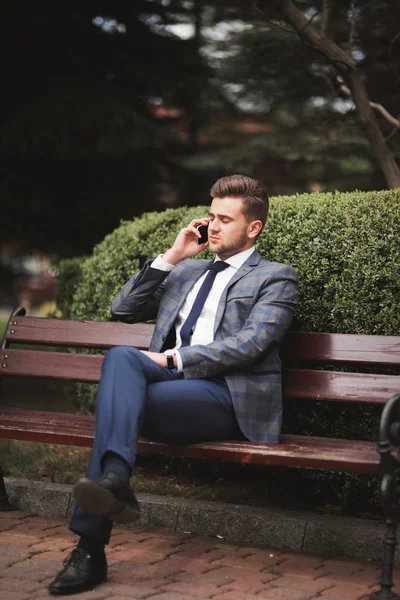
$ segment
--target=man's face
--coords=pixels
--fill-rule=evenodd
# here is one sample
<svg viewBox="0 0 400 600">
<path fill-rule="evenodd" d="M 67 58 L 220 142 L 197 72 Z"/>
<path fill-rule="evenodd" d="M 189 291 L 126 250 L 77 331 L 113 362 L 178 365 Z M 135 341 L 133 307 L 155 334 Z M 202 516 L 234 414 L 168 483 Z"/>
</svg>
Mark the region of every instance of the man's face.
<svg viewBox="0 0 400 600">
<path fill-rule="evenodd" d="M 210 221 L 208 231 L 209 249 L 221 258 L 226 259 L 251 247 L 254 243 L 255 236 L 252 233 L 254 223 L 259 223 L 258 221 L 251 223 L 247 221 L 243 212 L 243 204 L 241 198 L 224 197 L 226 198 L 214 198 L 211 205 L 209 212 Z"/>
</svg>

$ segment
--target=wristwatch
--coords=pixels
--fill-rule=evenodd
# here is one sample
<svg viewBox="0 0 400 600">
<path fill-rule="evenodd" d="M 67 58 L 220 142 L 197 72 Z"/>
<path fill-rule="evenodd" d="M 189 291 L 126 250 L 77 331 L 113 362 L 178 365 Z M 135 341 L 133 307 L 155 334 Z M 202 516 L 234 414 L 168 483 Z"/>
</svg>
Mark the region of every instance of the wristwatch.
<svg viewBox="0 0 400 600">
<path fill-rule="evenodd" d="M 174 361 L 174 357 L 176 354 L 175 350 L 169 349 L 164 352 L 164 355 L 167 359 L 167 368 L 169 369 L 173 369 L 175 368 Z"/>
</svg>

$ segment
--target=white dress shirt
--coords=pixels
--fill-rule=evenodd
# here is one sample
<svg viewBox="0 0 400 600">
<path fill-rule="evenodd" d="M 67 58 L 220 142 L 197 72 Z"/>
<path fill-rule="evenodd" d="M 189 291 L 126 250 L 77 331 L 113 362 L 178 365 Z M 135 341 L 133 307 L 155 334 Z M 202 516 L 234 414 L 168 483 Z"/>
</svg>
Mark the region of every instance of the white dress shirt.
<svg viewBox="0 0 400 600">
<path fill-rule="evenodd" d="M 255 248 L 254 246 L 229 258 L 225 262 L 231 266 L 221 272 L 217 273 L 211 289 L 203 308 L 194 327 L 193 334 L 191 338 L 190 345 L 206 345 L 210 343 L 214 340 L 214 324 L 219 301 L 226 286 L 234 274 L 254 252 Z M 176 342 L 176 351 L 181 345 L 180 331 L 192 308 L 195 300 L 203 282 L 208 274 L 208 270 L 202 277 L 197 281 L 189 292 L 178 314 L 175 322 Z M 160 255 L 152 262 L 151 267 L 157 269 L 165 271 L 171 271 L 175 266 L 168 263 L 163 260 L 162 255 Z M 182 361 L 178 350 L 176 353 L 178 371 L 182 371 Z M 217 254 L 214 262 L 221 260 Z"/>
</svg>

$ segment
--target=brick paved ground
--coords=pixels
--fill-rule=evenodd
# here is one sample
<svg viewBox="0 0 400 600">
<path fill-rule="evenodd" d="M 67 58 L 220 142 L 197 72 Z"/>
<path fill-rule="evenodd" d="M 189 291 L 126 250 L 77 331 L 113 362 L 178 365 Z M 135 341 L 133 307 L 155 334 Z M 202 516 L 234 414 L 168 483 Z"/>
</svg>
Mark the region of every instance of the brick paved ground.
<svg viewBox="0 0 400 600">
<path fill-rule="evenodd" d="M 377 586 L 379 567 L 377 563 L 338 558 L 325 558 L 279 552 L 265 548 L 232 545 L 218 539 L 195 537 L 187 533 L 147 530 L 129 530 L 116 527 L 108 551 L 109 581 L 94 590 L 77 596 L 83 600 L 119 600 L 136 599 L 173 600 L 326 600 L 358 600 L 367 597 Z M 49 597 L 47 586 L 59 570 L 63 559 L 68 556 L 77 539 L 67 530 L 67 520 L 39 516 L 21 512 L 0 513 L 0 600 L 37 600 Z M 395 573 L 395 583 L 400 582 L 400 570 Z"/>
</svg>

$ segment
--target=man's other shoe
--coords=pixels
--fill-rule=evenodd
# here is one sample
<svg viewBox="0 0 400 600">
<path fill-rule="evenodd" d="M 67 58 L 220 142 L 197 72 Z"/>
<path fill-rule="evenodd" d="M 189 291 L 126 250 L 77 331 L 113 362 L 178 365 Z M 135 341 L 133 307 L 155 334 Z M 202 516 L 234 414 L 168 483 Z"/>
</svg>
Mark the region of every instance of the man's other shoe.
<svg viewBox="0 0 400 600">
<path fill-rule="evenodd" d="M 64 563 L 64 567 L 49 586 L 49 592 L 54 595 L 62 595 L 73 594 L 91 590 L 97 585 L 107 581 L 107 564 L 104 552 L 99 553 L 99 555 L 89 554 L 82 548 L 76 547 Z"/>
<path fill-rule="evenodd" d="M 140 509 L 134 493 L 129 485 L 122 482 L 116 474 L 109 472 L 103 474 L 101 478 L 96 481 L 85 478 L 80 479 L 75 485 L 73 489 L 73 493 L 76 503 L 82 507 L 91 514 L 104 516 L 118 523 L 124 524 L 138 520 L 140 517 Z"/>
</svg>

